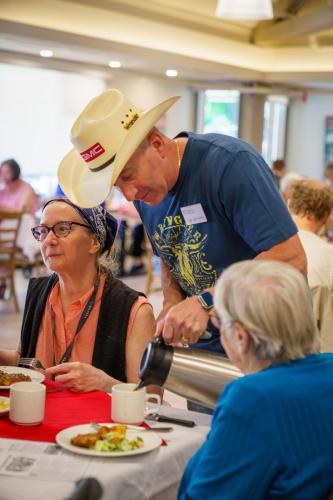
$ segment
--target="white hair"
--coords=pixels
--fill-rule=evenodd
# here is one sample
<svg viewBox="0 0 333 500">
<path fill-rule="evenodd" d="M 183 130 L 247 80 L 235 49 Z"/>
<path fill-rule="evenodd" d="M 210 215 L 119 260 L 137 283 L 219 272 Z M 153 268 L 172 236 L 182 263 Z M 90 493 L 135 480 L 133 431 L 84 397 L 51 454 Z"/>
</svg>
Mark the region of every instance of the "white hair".
<svg viewBox="0 0 333 500">
<path fill-rule="evenodd" d="M 227 326 L 238 321 L 251 335 L 253 342 L 253 354 L 258 359 L 270 359 L 273 363 L 284 362 L 303 357 L 308 354 L 319 352 L 319 336 L 313 312 L 310 291 L 303 275 L 290 265 L 279 261 L 261 260 L 254 260 L 240 262 L 232 265 L 222 274 L 217 283 L 214 298 L 214 306 L 222 321 Z"/>
<path fill-rule="evenodd" d="M 299 181 L 305 179 L 305 176 L 300 174 L 296 172 L 288 172 L 281 178 L 280 183 L 280 190 L 285 196 L 287 200 L 289 197 L 289 191 L 292 186 Z"/>
</svg>

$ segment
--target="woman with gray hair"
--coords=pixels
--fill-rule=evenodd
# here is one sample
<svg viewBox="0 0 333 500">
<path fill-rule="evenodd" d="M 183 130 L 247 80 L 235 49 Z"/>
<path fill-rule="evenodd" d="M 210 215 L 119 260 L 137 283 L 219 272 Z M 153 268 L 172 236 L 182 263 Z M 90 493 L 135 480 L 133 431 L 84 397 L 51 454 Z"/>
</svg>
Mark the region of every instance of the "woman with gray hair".
<svg viewBox="0 0 333 500">
<path fill-rule="evenodd" d="M 333 354 L 319 354 L 319 339 L 311 304 L 310 294 L 304 277 L 294 268 L 283 262 L 252 260 L 234 264 L 223 273 L 218 282 L 215 295 L 215 308 L 212 319 L 220 329 L 221 341 L 230 359 L 245 375 L 227 386 L 220 398 L 214 412 L 211 431 L 205 443 L 192 458 L 186 468 L 179 491 L 179 498 L 191 500 L 204 498 L 213 499 L 327 499 L 333 486 Z"/>
</svg>

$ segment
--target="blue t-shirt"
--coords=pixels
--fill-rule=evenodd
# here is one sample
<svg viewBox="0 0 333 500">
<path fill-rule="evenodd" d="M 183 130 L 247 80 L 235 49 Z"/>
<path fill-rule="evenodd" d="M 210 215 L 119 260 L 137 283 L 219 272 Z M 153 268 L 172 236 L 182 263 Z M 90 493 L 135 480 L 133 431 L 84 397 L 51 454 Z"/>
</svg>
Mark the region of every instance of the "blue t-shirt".
<svg viewBox="0 0 333 500">
<path fill-rule="evenodd" d="M 278 365 L 244 377 L 229 384 L 224 391 L 215 409 L 211 429 L 206 441 L 190 460 L 185 470 L 179 491 L 179 500 L 225 500 L 327 500 L 333 483 L 333 354 L 318 354 L 285 364 Z"/>
<path fill-rule="evenodd" d="M 187 136 L 188 140 L 182 161 L 178 179 L 176 184 L 166 198 L 158 205 L 151 206 L 139 201 L 134 202 L 144 224 L 155 254 L 160 256 L 183 291 L 185 296 L 193 296 L 207 288 L 214 286 L 223 269 L 236 262 L 253 258 L 261 252 L 291 237 L 297 230 L 276 187 L 272 172 L 264 161 L 250 145 L 238 139 L 218 134 L 205 134 L 183 133 L 178 136 Z M 211 340 L 201 340 L 191 347 L 223 353 L 220 342 L 218 330 L 209 323 L 208 328 L 213 336 Z M 193 224 L 186 216 L 186 211 L 197 219 Z"/>
<path fill-rule="evenodd" d="M 139 201 L 134 202 L 143 222 L 153 247 L 154 253 L 164 261 L 186 296 L 192 296 L 214 285 L 223 269 L 235 262 L 253 258 L 261 252 L 291 237 L 297 230 L 276 187 L 271 170 L 251 146 L 241 140 L 218 134 L 205 134 L 183 133 L 188 139 L 181 165 L 179 177 L 175 186 L 165 199 L 156 206 L 151 206 Z M 186 208 L 199 219 L 198 223 L 191 223 L 184 213 Z"/>
</svg>

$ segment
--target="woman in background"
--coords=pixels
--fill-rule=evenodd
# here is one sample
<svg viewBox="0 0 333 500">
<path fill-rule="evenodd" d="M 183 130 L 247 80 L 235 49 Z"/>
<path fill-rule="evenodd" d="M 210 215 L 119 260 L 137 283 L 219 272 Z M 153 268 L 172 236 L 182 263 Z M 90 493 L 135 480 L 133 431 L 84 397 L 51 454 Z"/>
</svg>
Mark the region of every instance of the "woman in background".
<svg viewBox="0 0 333 500">
<path fill-rule="evenodd" d="M 22 212 L 22 215 L 19 232 L 17 239 L 17 246 L 25 250 L 32 261 L 35 249 L 35 245 L 26 245 L 26 233 L 31 225 L 35 223 L 35 214 L 39 207 L 39 200 L 33 188 L 25 181 L 20 178 L 21 172 L 20 165 L 13 159 L 9 159 L 2 162 L 0 166 L 0 190 L 0 211 L 6 212 L 8 210 Z M 0 277 L 0 299 L 4 298 L 6 289 L 6 280 Z M 0 213 L 0 223 L 7 226 L 4 213 L 2 218 Z M 11 227 L 11 222 L 9 222 L 8 227 Z"/>
<path fill-rule="evenodd" d="M 0 191 L 0 209 L 7 209 L 16 210 L 34 215 L 39 208 L 39 201 L 37 196 L 30 184 L 20 178 L 21 174 L 21 169 L 17 162 L 13 159 L 9 159 L 2 162 L 0 166 L 0 180 L 4 186 Z"/>
</svg>

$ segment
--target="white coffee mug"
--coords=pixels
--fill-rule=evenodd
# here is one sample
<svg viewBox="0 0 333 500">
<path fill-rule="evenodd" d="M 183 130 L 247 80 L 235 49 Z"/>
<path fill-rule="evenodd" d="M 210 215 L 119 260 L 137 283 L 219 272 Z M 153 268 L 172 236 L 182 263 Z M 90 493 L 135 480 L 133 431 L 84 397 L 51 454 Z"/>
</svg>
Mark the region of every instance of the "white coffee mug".
<svg viewBox="0 0 333 500">
<path fill-rule="evenodd" d="M 130 383 L 121 383 L 113 386 L 112 389 L 112 408 L 111 417 L 114 422 L 129 424 L 141 424 L 147 414 L 158 412 L 161 404 L 161 397 L 157 394 L 147 394 L 145 388 L 134 391 L 138 384 Z M 157 403 L 152 405 L 149 401 L 149 408 L 147 405 L 147 399 L 155 399 Z"/>
<path fill-rule="evenodd" d="M 43 421 L 45 409 L 45 399 L 46 387 L 42 384 L 34 382 L 19 382 L 11 385 L 10 388 L 10 406 L 9 419 L 14 423 L 20 425 L 38 425 Z"/>
</svg>

